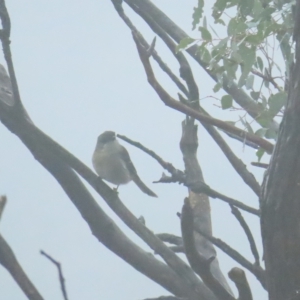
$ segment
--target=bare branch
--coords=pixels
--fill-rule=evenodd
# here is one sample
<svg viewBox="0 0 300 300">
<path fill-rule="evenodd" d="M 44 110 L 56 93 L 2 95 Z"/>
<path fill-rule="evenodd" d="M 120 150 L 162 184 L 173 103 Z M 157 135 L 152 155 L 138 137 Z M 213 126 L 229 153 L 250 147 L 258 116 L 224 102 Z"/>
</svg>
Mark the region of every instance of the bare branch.
<svg viewBox="0 0 300 300">
<path fill-rule="evenodd" d="M 236 268 L 232 268 L 228 273 L 229 278 L 234 282 L 237 288 L 239 293 L 239 297 L 238 300 L 253 300 L 252 293 L 248 282 L 244 271 L 242 269 L 235 267 Z"/>
<path fill-rule="evenodd" d="M 265 270 L 263 269 L 259 266 L 255 265 L 250 262 L 237 251 L 231 247 L 223 241 L 221 239 L 210 236 L 203 231 L 196 227 L 195 226 L 195 231 L 202 235 L 210 241 L 230 257 L 247 269 L 256 276 L 256 277 L 265 289 L 266 289 L 266 285 Z"/>
<path fill-rule="evenodd" d="M 210 188 L 207 184 L 202 181 L 198 180 L 200 181 L 190 183 L 186 182 L 185 185 L 187 185 L 193 192 L 198 193 L 203 193 L 213 198 L 217 198 L 222 200 L 225 202 L 235 206 L 250 213 L 255 215 L 260 216 L 260 212 L 259 210 L 249 206 L 239 201 L 226 196 Z"/>
<path fill-rule="evenodd" d="M 125 23 L 130 29 L 133 32 L 140 36 L 140 39 L 143 46 L 147 52 L 148 58 L 149 56 L 149 49 L 152 49 L 151 53 L 153 57 L 158 64 L 161 68 L 170 78 L 183 93 L 187 96 L 189 94 L 186 88 L 182 82 L 180 80 L 163 61 L 157 53 L 154 48 L 155 45 L 150 46 L 137 29 L 126 15 L 122 7 L 122 1 L 114 0 L 112 0 L 113 3 L 116 10 Z"/>
<path fill-rule="evenodd" d="M 157 237 L 164 242 L 165 242 L 179 246 L 183 245 L 182 237 L 176 236 L 172 234 L 164 233 L 160 233 L 162 234 L 156 234 Z"/>
<path fill-rule="evenodd" d="M 0 219 L 1 221 L 1 217 L 5 207 L 7 201 L 7 197 L 3 195 L 4 196 L 0 196 Z"/>
<path fill-rule="evenodd" d="M 207 259 L 201 254 L 197 250 L 195 243 L 194 236 L 194 221 L 193 212 L 189 202 L 188 198 L 186 198 L 182 209 L 181 220 L 181 226 L 182 234 L 186 256 L 192 268 L 201 278 L 206 285 L 211 289 L 218 299 L 223 300 L 235 300 L 235 299 L 212 274 L 210 270 L 210 266 L 211 262 L 216 258 L 214 257 Z"/>
<path fill-rule="evenodd" d="M 240 224 L 244 231 L 246 235 L 250 245 L 251 250 L 255 260 L 255 264 L 259 266 L 260 265 L 260 261 L 259 254 L 257 249 L 256 244 L 251 231 L 248 225 L 244 219 L 241 213 L 235 206 L 231 205 L 230 204 L 232 214 L 234 215 Z"/>
<path fill-rule="evenodd" d="M 170 296 L 163 296 L 156 298 L 152 298 L 151 299 L 149 298 L 143 300 L 189 300 L 186 298 L 181 298 Z"/>
<path fill-rule="evenodd" d="M 269 164 L 256 162 L 251 162 L 251 165 L 263 168 L 267 169 L 269 166 Z"/>
<path fill-rule="evenodd" d="M 239 201 L 226 196 L 216 191 L 211 189 L 208 185 L 202 182 L 203 181 L 189 183 L 187 182 L 185 174 L 181 171 L 177 169 L 170 163 L 165 161 L 153 151 L 147 148 L 140 143 L 132 140 L 122 135 L 117 134 L 118 137 L 142 150 L 158 161 L 158 163 L 172 174 L 172 178 L 164 175 L 159 181 L 155 181 L 155 183 L 172 183 L 176 182 L 183 183 L 196 193 L 203 193 L 213 198 L 218 198 L 228 203 L 236 206 L 248 212 L 259 216 L 259 210 L 251 207 Z"/>
<path fill-rule="evenodd" d="M 60 263 L 54 259 L 48 254 L 42 250 L 41 249 L 40 253 L 50 260 L 53 264 L 57 267 L 59 276 L 59 280 L 61 287 L 62 293 L 65 300 L 68 300 L 68 298 L 65 283 L 65 279 L 63 275 L 61 264 L 62 263 Z"/>
<path fill-rule="evenodd" d="M 251 72 L 252 73 L 255 75 L 256 75 L 264 80 L 273 84 L 273 85 L 279 92 L 282 91 L 282 87 L 281 89 L 280 87 L 276 82 L 273 77 L 268 74 L 267 75 L 267 76 L 258 71 L 254 69 L 252 69 Z M 266 70 L 267 72 L 267 69 Z"/>
<path fill-rule="evenodd" d="M 29 120 L 29 117 L 21 101 L 21 99 L 18 86 L 13 64 L 11 51 L 10 46 L 10 36 L 11 24 L 9 15 L 4 0 L 0 0 L 0 16 L 2 24 L 2 29 L 0 33 L 0 37 L 2 44 L 5 59 L 7 63 L 8 70 L 10 77 L 15 103 L 14 107 L 17 112 L 21 113 L 21 115 L 25 115 Z"/>
<path fill-rule="evenodd" d="M 117 138 L 118 137 L 132 145 L 140 149 L 149 155 L 153 158 L 165 169 L 172 174 L 173 181 L 171 182 L 183 182 L 185 177 L 184 172 L 181 171 L 177 169 L 170 163 L 165 161 L 153 151 L 147 148 L 140 143 L 132 140 L 123 135 L 117 134 Z"/>
<path fill-rule="evenodd" d="M 12 250 L 2 236 L 0 234 L 0 262 L 3 266 L 8 271 L 19 286 L 27 297 L 31 300 L 43 300 L 43 298 L 28 277 L 20 265 Z"/>
</svg>

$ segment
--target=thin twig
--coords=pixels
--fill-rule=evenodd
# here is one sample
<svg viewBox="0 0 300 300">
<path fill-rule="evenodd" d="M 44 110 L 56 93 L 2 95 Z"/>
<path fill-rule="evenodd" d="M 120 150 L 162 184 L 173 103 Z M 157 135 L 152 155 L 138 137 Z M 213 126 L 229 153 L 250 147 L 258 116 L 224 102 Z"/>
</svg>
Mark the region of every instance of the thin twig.
<svg viewBox="0 0 300 300">
<path fill-rule="evenodd" d="M 176 246 L 180 246 L 183 245 L 182 237 L 176 236 L 172 234 L 164 233 L 160 233 L 162 234 L 156 234 L 156 236 L 162 240 L 164 242 L 165 242 L 176 245 Z"/>
<path fill-rule="evenodd" d="M 61 264 L 56 260 L 53 258 L 48 254 L 42 250 L 41 249 L 40 253 L 50 260 L 57 268 L 58 269 L 59 279 L 63 296 L 65 300 L 68 300 L 68 298 L 65 283 L 65 279 L 63 275 Z"/>
<path fill-rule="evenodd" d="M 269 164 L 265 163 L 255 162 L 251 162 L 251 165 L 256 166 L 258 167 L 267 169 L 269 166 Z"/>
<path fill-rule="evenodd" d="M 251 73 L 252 73 L 265 80 L 266 81 L 267 81 L 273 84 L 273 85 L 279 92 L 282 91 L 282 87 L 281 89 L 280 87 L 272 77 L 268 74 L 268 76 L 265 75 L 254 69 L 251 69 Z"/>
<path fill-rule="evenodd" d="M 171 173 L 173 177 L 169 177 L 163 174 L 162 178 L 161 178 L 153 183 L 172 183 L 176 182 L 183 183 L 190 188 L 193 192 L 198 193 L 203 193 L 213 198 L 217 198 L 222 200 L 228 203 L 236 206 L 250 213 L 254 214 L 258 216 L 260 215 L 259 210 L 251 207 L 239 201 L 226 196 L 212 189 L 206 184 L 202 182 L 193 183 L 191 184 L 186 182 L 186 178 L 185 174 L 181 171 L 175 168 L 172 164 L 165 161 L 153 151 L 147 148 L 140 143 L 132 140 L 122 135 L 117 134 L 118 137 L 136 147 L 140 149 L 158 161 L 160 165 Z"/>
<path fill-rule="evenodd" d="M 165 169 L 172 174 L 172 179 L 175 180 L 171 182 L 183 182 L 185 179 L 185 174 L 181 170 L 177 169 L 170 163 L 165 161 L 158 155 L 152 150 L 151 150 L 140 143 L 132 140 L 127 137 L 123 135 L 117 134 L 117 137 L 140 149 L 149 155 L 153 158 Z"/>
<path fill-rule="evenodd" d="M 207 184 L 202 181 L 198 181 L 198 182 L 189 183 L 185 183 L 193 192 L 198 193 L 203 193 L 213 198 L 217 198 L 224 201 L 225 202 L 240 208 L 241 209 L 258 216 L 260 216 L 260 211 L 241 202 L 232 198 L 226 196 L 210 188 Z"/>
<path fill-rule="evenodd" d="M 151 53 L 153 57 L 158 64 L 161 68 L 171 79 L 182 92 L 183 92 L 187 97 L 189 93 L 184 85 L 180 80 L 171 70 L 167 65 L 160 57 L 155 50 L 153 44 L 152 48 L 143 37 L 124 12 L 121 2 L 117 0 L 112 0 L 116 10 L 125 23 L 130 29 L 133 33 L 134 32 L 141 37 L 140 38 L 142 44 L 145 49 L 147 49 L 148 55 L 149 57 L 149 49 L 152 49 Z"/>
<path fill-rule="evenodd" d="M 2 216 L 2 214 L 3 212 L 7 201 L 7 197 L 4 195 L 2 196 L 0 196 L 0 220 Z"/>
<path fill-rule="evenodd" d="M 137 7 L 134 7 L 135 12 L 137 12 L 147 23 L 150 27 L 164 42 L 177 60 L 180 66 L 180 75 L 185 81 L 188 87 L 189 93 L 188 99 L 190 103 L 193 108 L 199 107 L 199 90 L 193 75 L 193 73 L 187 59 L 185 57 L 182 51 L 176 51 L 176 45 L 174 42 L 162 29 L 148 14 L 141 10 Z"/>
<path fill-rule="evenodd" d="M 255 264 L 259 266 L 260 265 L 260 261 L 259 254 L 257 249 L 256 244 L 251 231 L 248 225 L 242 215 L 240 211 L 235 206 L 231 205 L 230 204 L 232 214 L 234 215 L 240 224 L 244 231 L 246 235 L 250 245 L 250 248 L 254 257 L 255 261 Z"/>
</svg>

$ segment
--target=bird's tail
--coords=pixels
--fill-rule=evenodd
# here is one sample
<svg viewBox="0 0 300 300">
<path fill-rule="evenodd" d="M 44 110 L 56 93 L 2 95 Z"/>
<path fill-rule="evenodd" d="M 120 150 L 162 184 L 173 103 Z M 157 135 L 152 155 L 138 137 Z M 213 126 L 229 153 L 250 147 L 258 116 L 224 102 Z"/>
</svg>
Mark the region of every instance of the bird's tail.
<svg viewBox="0 0 300 300">
<path fill-rule="evenodd" d="M 132 179 L 135 183 L 140 189 L 141 190 L 148 195 L 154 197 L 158 197 L 155 193 L 144 184 L 137 174 L 136 173 L 133 179 L 132 177 Z"/>
</svg>

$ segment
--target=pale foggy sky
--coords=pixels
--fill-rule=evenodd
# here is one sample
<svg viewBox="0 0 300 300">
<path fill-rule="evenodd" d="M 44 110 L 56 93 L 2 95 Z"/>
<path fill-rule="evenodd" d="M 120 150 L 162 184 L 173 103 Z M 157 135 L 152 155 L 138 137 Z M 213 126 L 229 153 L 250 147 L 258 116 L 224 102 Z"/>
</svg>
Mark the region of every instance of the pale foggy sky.
<svg viewBox="0 0 300 300">
<path fill-rule="evenodd" d="M 37 126 L 84 162 L 91 168 L 91 157 L 97 137 L 104 130 L 113 130 L 139 141 L 179 168 L 184 168 L 178 143 L 181 135 L 181 122 L 185 116 L 166 107 L 148 84 L 130 32 L 118 16 L 109 0 L 77 1 L 40 0 L 24 1 L 11 0 L 7 2 L 12 24 L 12 51 L 22 99 L 26 109 Z M 73 300 L 92 299 L 123 300 L 144 299 L 169 293 L 136 271 L 107 249 L 94 238 L 85 222 L 54 179 L 33 157 L 21 141 L 1 124 L 0 129 L 1 146 L 0 151 L 0 194 L 7 194 L 8 202 L 0 223 L 1 233 L 11 246 L 24 269 L 45 299 L 62 299 L 56 268 L 38 252 L 41 248 L 62 263 L 69 297 Z M 126 145 L 141 177 L 160 196 L 157 200 L 143 194 L 134 184 L 120 187 L 120 197 L 136 216 L 144 215 L 148 227 L 156 233 L 167 232 L 180 235 L 180 227 L 176 212 L 181 210 L 182 202 L 186 194 L 186 188 L 176 185 L 155 185 L 150 183 L 158 179 L 163 171 L 154 160 L 133 147 Z M 199 158 L 206 182 L 213 188 L 253 206 L 258 206 L 257 197 L 246 187 L 208 135 L 199 124 Z M 218 200 L 212 200 L 213 226 L 215 236 L 223 239 L 253 261 L 248 243 L 236 220 L 231 216 L 229 207 Z M 169 1 L 154 1 L 186 31 L 190 32 L 192 8 L 197 1 Z M 0 267 L 0 299 L 22 300 L 27 299 L 4 268 Z M 195 65 L 195 75 L 200 89 L 201 97 L 212 95 L 213 82 Z M 230 141 L 231 146 L 247 165 L 256 159 L 254 149 L 244 149 L 238 142 Z M 222 112 L 210 98 L 201 102 L 214 116 L 228 120 L 238 118 L 235 114 Z M 146 247 L 110 210 L 99 196 L 93 193 L 99 204 L 134 241 Z M 158 39 L 157 50 L 178 75 L 177 63 Z M 259 299 L 266 299 L 266 295 L 255 278 L 247 273 L 254 295 Z M 158 77 L 171 94 L 176 97 L 177 89 L 157 67 Z M 138 17 L 133 17 L 134 22 L 150 42 L 155 36 Z M 237 264 L 219 252 L 219 259 L 225 274 Z M 259 238 L 259 223 L 257 218 L 244 214 Z M 261 181 L 263 171 L 250 167 Z M 126 9 L 130 16 L 134 16 L 130 9 Z M 193 36 L 197 37 L 198 33 L 194 31 Z"/>
</svg>

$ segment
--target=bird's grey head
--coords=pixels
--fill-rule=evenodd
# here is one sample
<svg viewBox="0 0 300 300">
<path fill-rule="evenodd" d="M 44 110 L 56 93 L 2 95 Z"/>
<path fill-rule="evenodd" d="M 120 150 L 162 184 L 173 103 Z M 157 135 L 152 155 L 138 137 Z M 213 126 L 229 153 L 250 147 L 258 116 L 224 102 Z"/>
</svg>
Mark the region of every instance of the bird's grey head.
<svg viewBox="0 0 300 300">
<path fill-rule="evenodd" d="M 111 131 L 105 131 L 105 132 L 100 135 L 99 135 L 97 144 L 105 144 L 112 141 L 116 140 L 116 136 L 115 132 Z"/>
</svg>

